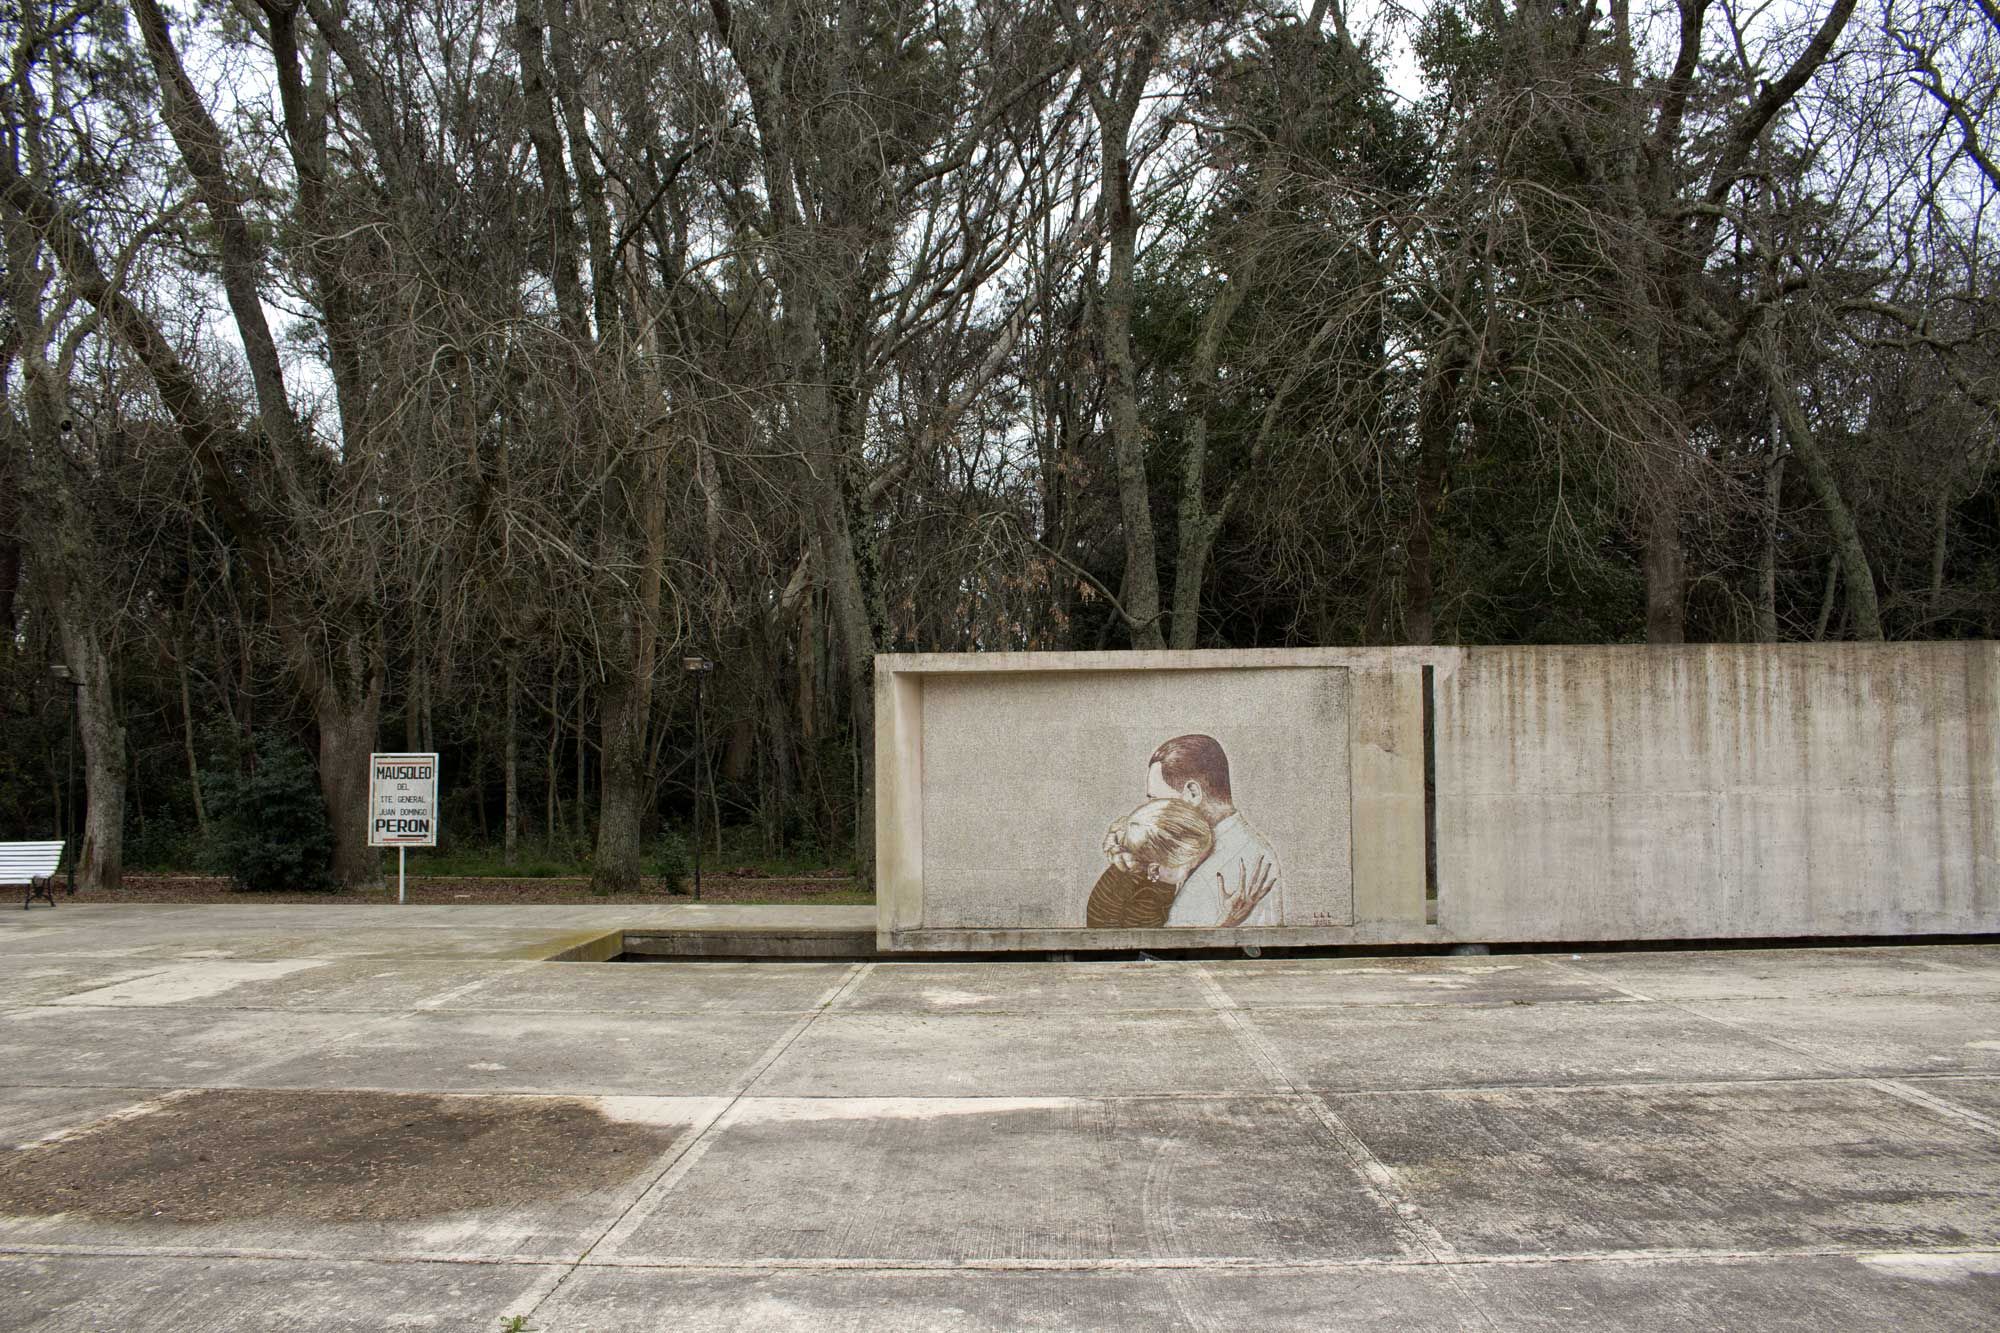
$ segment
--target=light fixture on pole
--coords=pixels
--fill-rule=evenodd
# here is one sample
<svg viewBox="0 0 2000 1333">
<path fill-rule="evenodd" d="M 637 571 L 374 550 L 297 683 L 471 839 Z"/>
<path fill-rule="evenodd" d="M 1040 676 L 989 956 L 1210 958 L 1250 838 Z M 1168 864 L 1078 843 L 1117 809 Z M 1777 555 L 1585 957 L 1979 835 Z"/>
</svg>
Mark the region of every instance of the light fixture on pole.
<svg viewBox="0 0 2000 1333">
<path fill-rule="evenodd" d="M 707 763 L 703 698 L 704 677 L 715 669 L 714 661 L 698 654 L 682 658 L 682 669 L 692 676 L 697 726 L 696 763 L 696 796 L 694 812 L 694 899 L 700 902 L 702 875 L 702 811 Z"/>
<path fill-rule="evenodd" d="M 79 691 L 83 680 L 65 663 L 54 663 L 49 670 L 50 676 L 70 687 L 65 764 L 64 807 L 65 860 L 67 864 L 67 896 L 74 896 L 76 891 L 75 878 L 76 861 L 81 841 L 77 833 L 74 762 L 78 729 Z M 77 847 L 66 845 L 76 839 Z"/>
</svg>

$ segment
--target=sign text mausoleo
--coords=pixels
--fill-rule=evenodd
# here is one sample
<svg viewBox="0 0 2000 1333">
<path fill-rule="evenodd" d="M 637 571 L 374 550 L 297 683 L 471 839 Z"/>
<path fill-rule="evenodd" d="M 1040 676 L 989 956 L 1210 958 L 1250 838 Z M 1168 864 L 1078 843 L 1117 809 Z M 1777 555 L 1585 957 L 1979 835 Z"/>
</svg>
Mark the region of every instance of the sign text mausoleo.
<svg viewBox="0 0 2000 1333">
<path fill-rule="evenodd" d="M 390 753 L 370 756 L 369 843 L 373 846 L 435 846 L 437 842 L 437 785 L 438 757 L 436 753 Z"/>
</svg>

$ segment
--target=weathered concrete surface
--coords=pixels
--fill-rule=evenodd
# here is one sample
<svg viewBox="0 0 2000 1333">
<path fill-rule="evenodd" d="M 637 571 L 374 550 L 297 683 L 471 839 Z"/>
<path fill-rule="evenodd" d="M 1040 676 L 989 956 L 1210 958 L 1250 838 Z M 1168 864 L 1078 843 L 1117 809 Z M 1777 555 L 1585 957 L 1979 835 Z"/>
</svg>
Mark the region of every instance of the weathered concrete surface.
<svg viewBox="0 0 2000 1333">
<path fill-rule="evenodd" d="M 1760 998 L 1805 999 L 1875 994 L 1960 996 L 2000 992 L 2000 950 L 1991 945 L 1957 944 L 1948 946 L 1854 949 L 1835 948 L 1746 950 L 1707 954 L 1644 952 L 1594 955 L 1571 964 L 1580 973 L 1643 996 L 1666 1000 Z"/>
<path fill-rule="evenodd" d="M 2000 643 L 1976 643 L 1243 650 L 1157 653 L 885 654 L 877 658 L 878 929 L 884 951 L 1162 949 L 1218 946 L 1871 937 L 2000 933 Z M 1284 861 L 1278 925 L 1085 931 L 1082 906 L 1103 863 L 1098 842 L 1122 791 L 1135 801 L 1150 746 L 1182 730 L 1212 732 L 1231 751 L 1239 804 Z M 1435 720 L 1436 884 L 1426 885 L 1425 671 Z"/>
<path fill-rule="evenodd" d="M 470 985 L 499 978 L 521 964 L 488 961 L 454 962 L 415 959 L 338 961 L 304 958 L 284 961 L 175 960 L 132 981 L 72 992 L 51 1003 L 80 1007 L 292 1009 L 326 1013 L 402 1012 L 443 999 Z"/>
<path fill-rule="evenodd" d="M 1546 961 L 1520 954 L 1471 958 L 1402 957 L 1211 962 L 1204 969 L 1230 1000 L 1242 1006 L 1260 1008 L 1289 1008 L 1340 1005 L 1484 1005 L 1626 998 L 1626 993 L 1613 984 L 1577 971 L 1555 971 Z"/>
<path fill-rule="evenodd" d="M 297 1058 L 297 1052 L 330 1045 L 357 1030 L 357 1016 L 337 1014 L 53 1005 L 0 1011 L 0 1077 L 16 1083 L 120 1087 L 202 1087 L 238 1085 L 252 1070 Z"/>
<path fill-rule="evenodd" d="M 1687 1004 L 1688 1011 L 1704 1019 L 1751 1030 L 1845 1071 L 1872 1074 L 2000 1072 L 2000 994 L 1988 993 L 1958 1000 L 1931 996 L 1857 995 L 1830 1011 L 1825 999 L 1753 1001 L 1719 1000 Z"/>
<path fill-rule="evenodd" d="M 770 1098 L 739 1103 L 710 1131 L 708 1151 L 677 1184 L 672 1203 L 608 1247 L 606 1255 L 629 1261 L 723 1261 L 747 1253 L 785 1260 L 865 1260 L 898 1263 L 1008 1259 L 1026 1262 L 1243 1256 L 1275 1261 L 1391 1259 L 1404 1256 L 1395 1229 L 1314 1107 L 1293 1098 Z M 934 1207 L 940 1197 L 981 1201 L 971 1212 Z"/>
<path fill-rule="evenodd" d="M 733 963 L 717 962 L 694 965 L 583 963 L 554 967 L 539 965 L 509 971 L 486 982 L 464 997 L 462 1006 L 487 1013 L 543 1010 L 564 1013 L 600 1012 L 613 1014 L 674 1013 L 799 1013 L 813 1009 L 853 972 L 850 964 L 793 962 Z"/>
<path fill-rule="evenodd" d="M 1971 1329 L 1988 1326 L 2000 1297 L 2000 1259 L 1979 1256 L 1920 1260 L 1832 1258 L 1603 1260 L 1525 1264 L 1011 1272 L 718 1272 L 587 1269 L 544 1306 L 548 1329 L 598 1333 L 654 1333 L 661 1310 L 674 1312 L 676 1328 L 698 1333 L 742 1333 L 775 1328 L 825 1330 L 829 1333 L 1010 1333 L 1022 1329 L 1089 1329 L 1115 1333 L 1177 1333 L 1242 1328 L 1440 1333 L 1492 1328 L 1546 1331 L 1744 1329 L 1807 1333 L 1846 1328 Z"/>
<path fill-rule="evenodd" d="M 1463 939 L 1566 941 L 1974 933 L 2000 930 L 1995 693 L 2000 644 L 1966 642 L 1915 644 L 1735 645 L 1470 649 L 1438 683 L 1437 710 L 1438 922 Z"/>
<path fill-rule="evenodd" d="M 0 1331 L 151 1329 L 188 1330 L 326 1330 L 330 1333 L 380 1333 L 384 1330 L 490 1330 L 499 1326 L 489 1313 L 517 1298 L 543 1276 L 536 1268 L 508 1266 L 397 1262 L 383 1263 L 206 1257 L 0 1256 Z"/>
<path fill-rule="evenodd" d="M 761 1082 L 759 1090 L 786 1096 L 1068 1096 L 1254 1091 L 1269 1085 L 1253 1057 L 1221 1018 L 1202 1009 L 1137 1014 L 1061 1012 L 933 1015 L 837 1014 L 824 1015 L 786 1049 Z"/>
<path fill-rule="evenodd" d="M 8 1004 L 39 1003 L 82 991 L 91 990 L 166 970 L 166 963 L 132 964 L 83 958 L 26 955 L 0 958 L 0 994 Z"/>
<path fill-rule="evenodd" d="M 1875 1087 L 1844 1082 L 1640 1088 L 1530 1089 L 1338 1098 L 1332 1107 L 1396 1175 L 1403 1192 L 1461 1256 L 1676 1251 L 1742 1252 L 1983 1247 L 2000 1237 L 2000 1192 L 1993 1188 L 2000 1146 L 1990 1127 L 1914 1104 Z"/>
<path fill-rule="evenodd" d="M 688 1015 L 516 1012 L 485 1013 L 460 1010 L 417 1012 L 385 1018 L 312 1052 L 259 1067 L 245 1079 L 248 1086 L 389 1089 L 420 1087 L 444 1091 L 527 1092 L 699 1096 L 732 1092 L 746 1062 L 784 1035 L 795 1019 L 789 1014 L 738 1013 L 697 1018 Z"/>
<path fill-rule="evenodd" d="M 1921 1086 L 1928 1091 L 1947 1099 L 1953 1104 L 2000 1121 L 2000 1077 L 1945 1077 L 1925 1081 Z"/>
<path fill-rule="evenodd" d="M 58 930 L 0 919 L 0 1145 L 0 1329 L 492 1329 L 518 1313 L 536 1330 L 1466 1329 L 1967 1328 L 1991 1324 L 2000 1282 L 2000 948 L 1972 947 L 1155 963 L 568 964 L 519 956 L 620 922 L 619 909 L 415 915 L 407 947 L 343 940 L 351 909 L 75 910 Z M 486 1131 L 458 1139 L 455 1097 Z"/>
<path fill-rule="evenodd" d="M 51 1086 L 0 1086 L 0 1148 L 24 1147 L 160 1096 L 159 1089 Z"/>
<path fill-rule="evenodd" d="M 1081 1271 L 793 1271 L 730 1273 L 591 1268 L 563 1287 L 545 1308 L 551 1329 L 614 1333 L 657 1333 L 659 1311 L 673 1310 L 676 1328 L 696 1333 L 747 1333 L 775 1328 L 831 1333 L 1016 1333 L 1020 1330 L 1089 1329 L 1112 1333 L 1242 1329 L 1377 1330 L 1381 1333 L 1453 1333 L 1477 1325 L 1447 1270 L 1345 1266 L 1312 1270 L 1191 1268 Z"/>
<path fill-rule="evenodd" d="M 1670 1082 L 1801 1077 L 1819 1070 L 1812 1058 L 1677 1009 L 1620 1001 L 1586 1004 L 1513 1001 L 1503 1007 L 1410 1006 L 1313 1010 L 1283 1007 L 1253 1013 L 1248 1022 L 1304 1086 L 1325 1090 L 1385 1089 L 1618 1082 Z"/>
<path fill-rule="evenodd" d="M 911 963 L 874 969 L 865 984 L 838 999 L 836 1010 L 878 1013 L 947 1014 L 975 1012 L 1008 1012 L 1034 1014 L 1200 1009 L 1207 1003 L 1199 979 L 1186 968 L 1171 964 L 1150 965 L 1142 962 L 1081 962 L 1044 964 L 1024 971 L 1019 963 Z"/>
</svg>

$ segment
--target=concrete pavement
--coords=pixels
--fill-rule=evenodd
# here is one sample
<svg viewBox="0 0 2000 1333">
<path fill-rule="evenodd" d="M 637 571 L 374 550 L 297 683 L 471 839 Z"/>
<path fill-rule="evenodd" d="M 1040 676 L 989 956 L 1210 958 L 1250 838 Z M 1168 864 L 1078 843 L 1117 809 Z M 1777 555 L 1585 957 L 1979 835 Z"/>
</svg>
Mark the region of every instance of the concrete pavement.
<svg viewBox="0 0 2000 1333">
<path fill-rule="evenodd" d="M 1992 1324 L 2000 1299 L 2000 945 L 1861 949 L 1206 962 L 590 963 L 539 961 L 597 930 L 790 923 L 801 908 L 408 908 L 394 914 L 341 907 L 65 907 L 0 920 L 0 1329 L 497 1329 L 511 1315 L 540 1330 L 1437 1328 L 1965 1328 Z"/>
</svg>

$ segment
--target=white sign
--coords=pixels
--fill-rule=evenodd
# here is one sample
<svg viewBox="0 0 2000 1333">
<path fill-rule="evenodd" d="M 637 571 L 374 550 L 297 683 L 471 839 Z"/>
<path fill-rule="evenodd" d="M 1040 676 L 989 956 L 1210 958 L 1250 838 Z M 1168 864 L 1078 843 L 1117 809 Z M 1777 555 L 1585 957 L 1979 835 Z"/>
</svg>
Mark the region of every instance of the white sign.
<svg viewBox="0 0 2000 1333">
<path fill-rule="evenodd" d="M 437 842 L 437 785 L 438 755 L 434 753 L 394 753 L 370 755 L 369 846 L 435 846 Z"/>
</svg>

